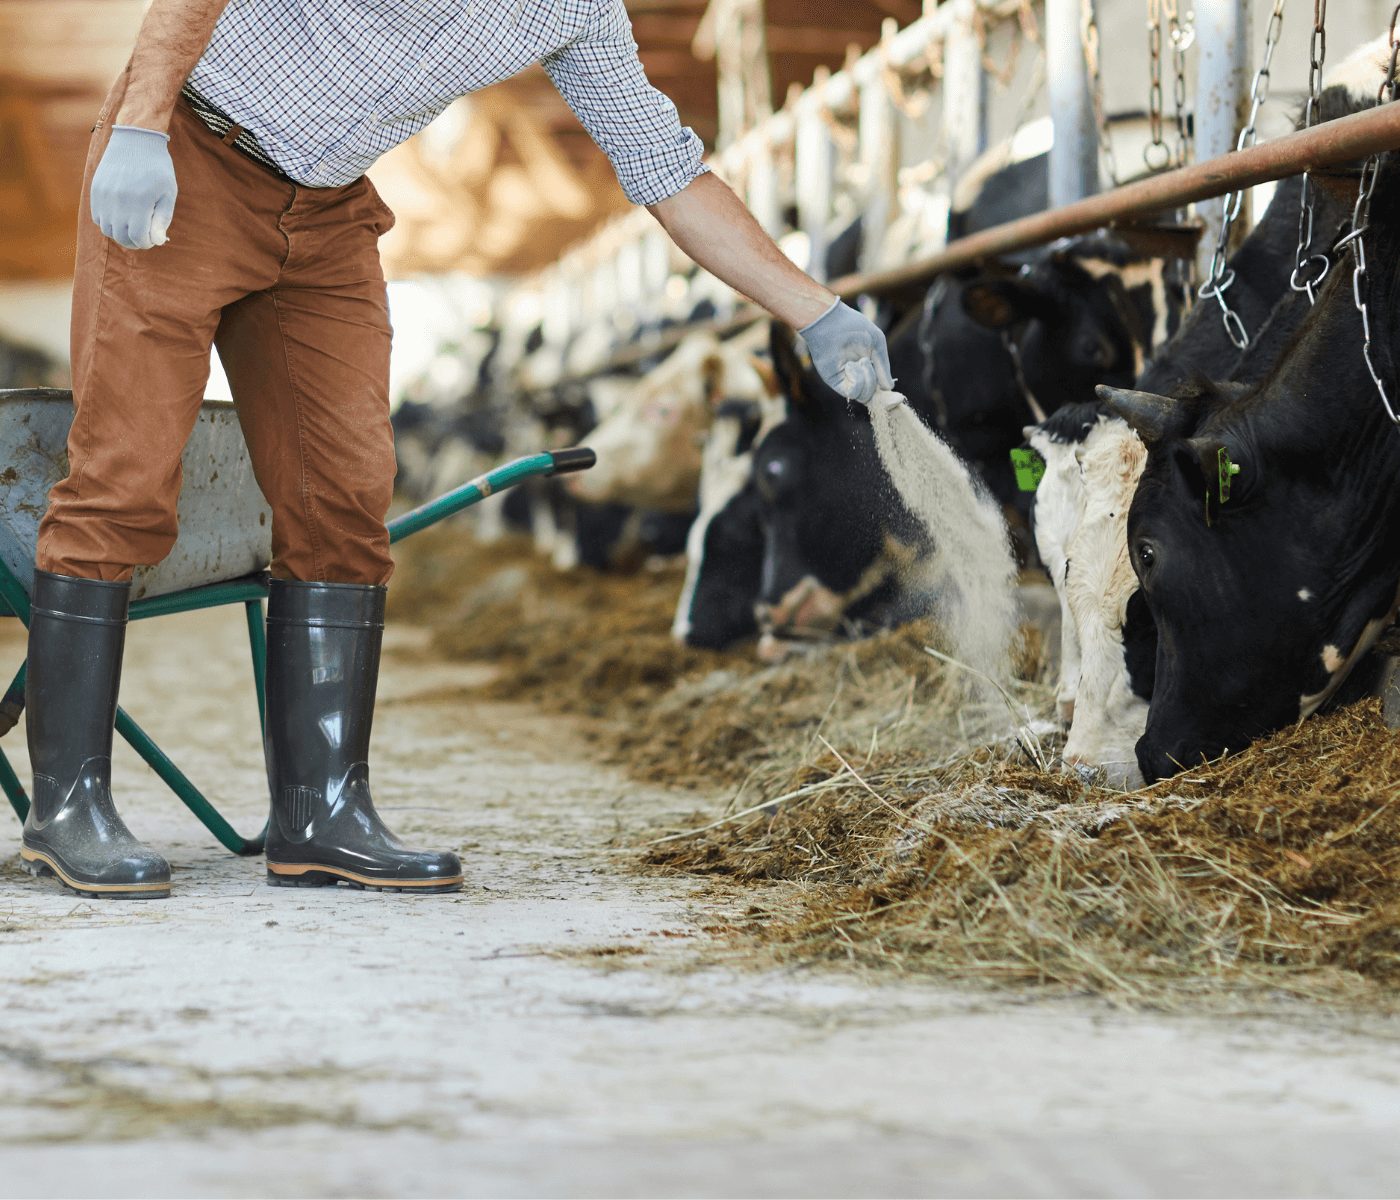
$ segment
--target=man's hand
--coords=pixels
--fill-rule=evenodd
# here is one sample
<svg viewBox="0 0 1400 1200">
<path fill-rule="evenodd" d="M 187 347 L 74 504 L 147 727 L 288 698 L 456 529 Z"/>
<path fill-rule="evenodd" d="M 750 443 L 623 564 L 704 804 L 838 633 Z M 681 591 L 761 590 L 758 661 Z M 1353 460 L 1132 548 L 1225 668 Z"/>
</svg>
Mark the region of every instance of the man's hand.
<svg viewBox="0 0 1400 1200">
<path fill-rule="evenodd" d="M 819 319 L 798 330 L 806 343 L 814 366 L 828 386 L 847 399 L 868 405 L 878 391 L 891 391 L 894 383 L 885 335 L 879 328 L 847 304 L 837 300 Z"/>
<path fill-rule="evenodd" d="M 174 210 L 177 193 L 177 183 L 165 133 L 136 127 L 119 125 L 114 127 L 107 147 L 93 177 L 90 196 L 92 218 L 104 234 L 128 249 L 143 250 L 164 243 Z"/>
</svg>

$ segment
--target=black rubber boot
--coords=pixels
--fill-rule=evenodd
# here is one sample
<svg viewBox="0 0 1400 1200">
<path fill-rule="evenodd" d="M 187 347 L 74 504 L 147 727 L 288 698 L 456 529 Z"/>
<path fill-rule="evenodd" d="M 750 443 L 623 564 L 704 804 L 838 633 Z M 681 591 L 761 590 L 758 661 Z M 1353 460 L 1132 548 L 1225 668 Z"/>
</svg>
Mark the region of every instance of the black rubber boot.
<svg viewBox="0 0 1400 1200">
<path fill-rule="evenodd" d="M 385 826 L 374 808 L 369 785 L 368 755 L 381 649 L 386 591 L 385 587 L 273 580 L 269 593 L 266 750 L 272 803 L 266 843 L 267 879 L 272 885 L 314 887 L 343 882 L 355 887 L 420 892 L 451 892 L 463 887 L 462 867 L 455 853 L 407 849 Z"/>
<path fill-rule="evenodd" d="M 119 817 L 111 792 L 111 755 L 130 588 L 128 584 L 85 580 L 36 571 L 32 600 L 26 698 L 28 744 L 34 775 L 32 803 L 23 829 L 21 857 L 25 869 L 36 875 L 55 875 L 64 885 L 88 897 L 157 898 L 170 895 L 170 869 L 165 859 L 136 840 Z"/>
</svg>

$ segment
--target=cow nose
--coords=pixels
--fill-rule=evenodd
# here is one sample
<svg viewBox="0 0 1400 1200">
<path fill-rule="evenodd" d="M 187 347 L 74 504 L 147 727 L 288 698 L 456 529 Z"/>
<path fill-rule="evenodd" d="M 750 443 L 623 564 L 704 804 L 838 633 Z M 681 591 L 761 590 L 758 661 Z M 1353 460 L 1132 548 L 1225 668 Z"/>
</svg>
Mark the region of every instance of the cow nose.
<svg viewBox="0 0 1400 1200">
<path fill-rule="evenodd" d="M 1148 785 L 1176 774 L 1180 769 L 1169 754 L 1160 750 L 1144 737 L 1137 742 L 1136 755 L 1143 778 Z"/>
</svg>

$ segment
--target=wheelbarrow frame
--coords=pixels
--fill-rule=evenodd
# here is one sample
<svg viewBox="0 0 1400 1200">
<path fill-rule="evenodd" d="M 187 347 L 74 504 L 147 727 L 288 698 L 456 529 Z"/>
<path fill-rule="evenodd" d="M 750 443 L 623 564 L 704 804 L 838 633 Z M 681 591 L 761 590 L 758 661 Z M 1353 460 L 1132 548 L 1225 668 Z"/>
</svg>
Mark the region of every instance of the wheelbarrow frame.
<svg viewBox="0 0 1400 1200">
<path fill-rule="evenodd" d="M 584 470 L 594 465 L 594 453 L 584 447 L 526 456 L 502 465 L 387 523 L 391 543 L 398 542 L 526 479 Z M 265 673 L 266 647 L 264 604 L 269 591 L 266 572 L 251 576 L 136 600 L 130 607 L 130 620 L 139 620 L 235 604 L 244 606 L 261 727 L 266 721 Z M 266 829 L 251 838 L 241 835 L 147 733 L 119 705 L 114 728 L 222 844 L 237 856 L 262 854 Z M 16 576 L 0 561 L 0 617 L 17 617 L 28 627 L 30 616 L 29 596 Z M 13 726 L 23 709 L 27 658 L 0 699 L 0 737 Z M 29 798 L 10 761 L 0 747 L 0 787 L 21 822 L 28 816 Z"/>
</svg>

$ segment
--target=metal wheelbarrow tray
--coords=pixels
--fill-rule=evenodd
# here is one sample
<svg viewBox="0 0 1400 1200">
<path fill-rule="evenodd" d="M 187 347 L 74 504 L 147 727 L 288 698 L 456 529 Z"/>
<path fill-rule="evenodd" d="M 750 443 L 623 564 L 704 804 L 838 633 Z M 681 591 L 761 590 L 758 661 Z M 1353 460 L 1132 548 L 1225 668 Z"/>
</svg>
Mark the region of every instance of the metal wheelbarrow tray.
<svg viewBox="0 0 1400 1200">
<path fill-rule="evenodd" d="M 180 532 L 175 547 L 161 565 L 139 568 L 133 579 L 131 620 L 232 604 L 244 606 L 260 715 L 265 720 L 265 634 L 263 604 L 267 594 L 266 569 L 271 558 L 271 514 L 256 484 L 246 446 L 231 403 L 205 401 L 183 456 L 184 479 L 178 505 Z M 48 490 L 67 472 L 66 441 L 73 414 L 70 392 L 49 389 L 0 391 L 0 617 L 16 617 L 27 624 L 39 523 L 46 506 Z M 503 465 L 388 523 L 391 542 L 397 542 L 527 478 L 587 469 L 595 463 L 592 450 L 577 448 L 528 456 Z M 147 734 L 119 706 L 115 728 L 226 848 L 240 855 L 260 854 L 264 837 L 242 837 Z M 0 738 L 14 727 L 24 707 L 25 664 L 21 667 L 0 699 Z M 0 749 L 0 787 L 22 821 L 28 813 L 28 798 L 6 755 Z"/>
</svg>

